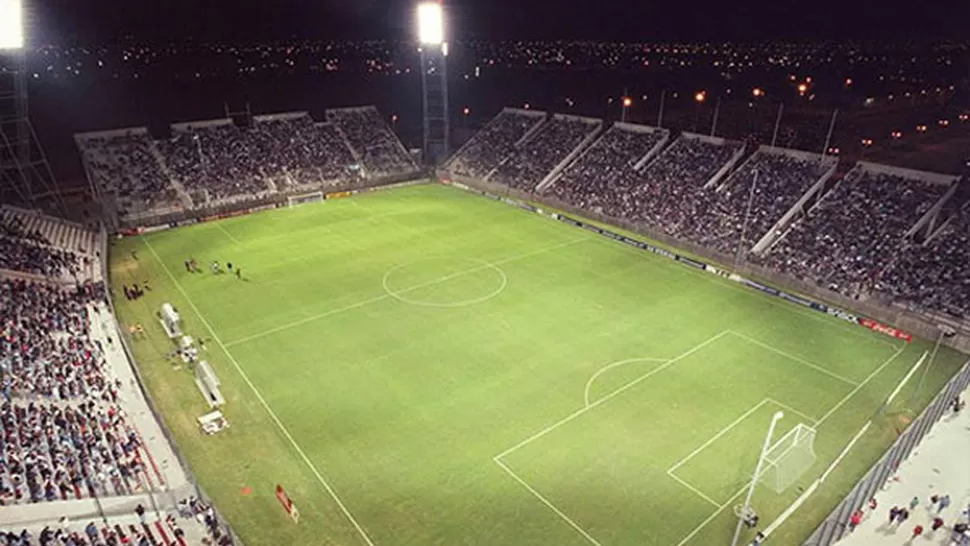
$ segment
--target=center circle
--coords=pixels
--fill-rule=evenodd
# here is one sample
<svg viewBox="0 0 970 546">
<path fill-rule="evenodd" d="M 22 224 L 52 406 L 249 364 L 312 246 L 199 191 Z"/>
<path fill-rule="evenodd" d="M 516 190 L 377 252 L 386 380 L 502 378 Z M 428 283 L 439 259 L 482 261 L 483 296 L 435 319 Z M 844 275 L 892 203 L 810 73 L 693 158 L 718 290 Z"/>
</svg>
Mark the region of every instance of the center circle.
<svg viewBox="0 0 970 546">
<path fill-rule="evenodd" d="M 508 280 L 504 271 L 496 265 L 485 261 L 468 258 L 452 258 L 436 257 L 421 259 L 395 266 L 387 271 L 382 280 L 382 287 L 387 294 L 402 302 L 414 305 L 430 307 L 462 307 L 484 302 L 496 296 L 506 288 Z M 445 291 L 438 291 L 439 297 L 435 297 L 436 288 L 446 287 Z"/>
</svg>

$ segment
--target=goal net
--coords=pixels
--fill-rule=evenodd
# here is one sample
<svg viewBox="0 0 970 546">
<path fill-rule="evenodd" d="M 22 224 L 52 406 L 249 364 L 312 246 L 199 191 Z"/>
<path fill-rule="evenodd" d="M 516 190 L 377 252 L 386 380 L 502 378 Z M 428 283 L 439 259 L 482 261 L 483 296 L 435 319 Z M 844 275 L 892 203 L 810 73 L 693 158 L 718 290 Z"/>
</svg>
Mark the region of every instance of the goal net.
<svg viewBox="0 0 970 546">
<path fill-rule="evenodd" d="M 782 493 L 799 480 L 810 468 L 814 464 L 816 457 L 814 450 L 815 429 L 800 423 L 769 448 L 765 456 L 763 469 L 758 479 L 764 485 L 771 488 L 777 493 Z"/>
<path fill-rule="evenodd" d="M 324 194 L 321 190 L 317 192 L 313 192 L 290 196 L 287 197 L 287 205 L 291 208 L 298 205 L 313 202 L 324 201 Z"/>
</svg>

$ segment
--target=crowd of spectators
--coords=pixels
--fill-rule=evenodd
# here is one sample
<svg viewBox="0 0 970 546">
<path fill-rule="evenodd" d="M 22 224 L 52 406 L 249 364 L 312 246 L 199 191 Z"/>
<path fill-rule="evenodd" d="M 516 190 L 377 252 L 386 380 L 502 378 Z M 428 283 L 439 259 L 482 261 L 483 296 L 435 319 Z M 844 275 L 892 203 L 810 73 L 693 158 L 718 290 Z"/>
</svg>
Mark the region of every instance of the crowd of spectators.
<svg viewBox="0 0 970 546">
<path fill-rule="evenodd" d="M 238 127 L 231 123 L 212 125 L 186 126 L 173 130 L 173 139 L 159 142 L 159 149 L 172 175 L 188 190 L 202 191 L 207 194 L 209 199 L 216 202 L 262 195 L 268 193 L 271 188 L 267 183 L 265 175 L 260 171 L 261 161 L 269 158 L 260 157 L 255 150 L 258 146 L 259 132 Z"/>
<path fill-rule="evenodd" d="M 197 206 L 247 200 L 290 189 L 311 190 L 358 179 L 363 176 L 375 178 L 418 172 L 417 165 L 373 107 L 327 111 L 328 123 L 315 123 L 308 114 L 256 117 L 250 126 L 240 126 L 229 120 L 176 126 L 170 138 L 155 141 L 145 132 L 108 136 L 84 135 L 76 139 L 92 176 L 105 193 L 117 196 L 121 217 L 140 212 L 188 205 Z"/>
<path fill-rule="evenodd" d="M 505 109 L 471 139 L 461 152 L 450 162 L 449 169 L 457 175 L 483 179 L 503 160 L 513 152 L 515 143 L 522 139 L 528 131 L 544 120 L 542 116 L 529 115 L 515 110 Z"/>
<path fill-rule="evenodd" d="M 130 493 L 139 487 L 139 474 L 144 471 L 139 452 L 140 443 L 134 430 L 126 424 L 123 413 L 117 406 L 119 384 L 108 377 L 101 341 L 90 339 L 87 305 L 104 300 L 103 284 L 91 284 L 65 289 L 23 280 L 1 280 L 0 285 L 0 378 L 3 400 L 0 410 L 0 505 Z"/>
<path fill-rule="evenodd" d="M 640 175 L 633 169 L 642 159 L 669 134 L 666 130 L 656 130 L 648 132 L 631 130 L 615 124 L 573 163 L 564 172 L 552 187 L 553 194 L 558 198 L 577 206 L 590 208 L 602 212 L 604 207 L 615 201 L 616 194 L 628 192 L 631 186 L 640 183 Z"/>
<path fill-rule="evenodd" d="M 820 203 L 765 255 L 757 259 L 762 263 L 798 278 L 810 281 L 850 297 L 861 297 L 880 289 L 884 275 L 889 271 L 904 245 L 904 236 L 946 191 L 947 186 L 894 175 L 869 172 L 861 167 L 848 174 Z"/>
<path fill-rule="evenodd" d="M 743 144 L 735 142 L 718 142 L 683 136 L 668 148 L 644 169 L 642 177 L 644 183 L 634 188 L 630 195 L 623 197 L 620 212 L 637 221 L 642 222 L 672 237 L 682 237 L 684 233 L 699 233 L 707 223 L 707 218 L 714 210 L 715 193 L 703 188 L 740 150 Z"/>
<path fill-rule="evenodd" d="M 924 309 L 942 312 L 961 318 L 970 318 L 970 208 L 966 208 L 949 223 L 939 234 L 926 244 L 911 244 L 898 253 L 898 257 L 882 278 L 877 289 L 897 300 Z"/>
<path fill-rule="evenodd" d="M 157 208 L 178 205 L 178 196 L 159 162 L 158 157 L 153 149 L 154 144 L 147 133 L 140 132 L 131 134 L 108 136 L 87 136 L 78 139 L 81 152 L 92 174 L 97 180 L 102 189 L 117 196 L 119 208 L 123 214 Z"/>
<path fill-rule="evenodd" d="M 534 135 L 502 163 L 488 179 L 491 181 L 532 192 L 542 180 L 589 136 L 600 127 L 599 123 L 573 117 L 553 117 L 540 127 Z"/>
<path fill-rule="evenodd" d="M 363 167 L 369 177 L 376 178 L 418 172 L 417 165 L 376 109 L 372 106 L 366 107 L 327 110 L 327 120 L 337 126 L 357 152 Z"/>
<path fill-rule="evenodd" d="M 695 224 L 698 230 L 682 234 L 689 240 L 720 252 L 732 255 L 737 251 L 743 233 L 745 252 L 758 242 L 828 169 L 834 165 L 832 161 L 823 163 L 821 157 L 809 158 L 799 158 L 781 153 L 757 152 L 740 168 L 731 175 L 712 201 L 713 209 L 704 219 L 703 223 Z"/>
<path fill-rule="evenodd" d="M 5 269 L 59 278 L 65 274 L 76 274 L 80 268 L 79 257 L 73 252 L 52 246 L 51 241 L 38 230 L 28 230 L 21 217 L 4 211 L 0 215 L 0 269 Z"/>
</svg>

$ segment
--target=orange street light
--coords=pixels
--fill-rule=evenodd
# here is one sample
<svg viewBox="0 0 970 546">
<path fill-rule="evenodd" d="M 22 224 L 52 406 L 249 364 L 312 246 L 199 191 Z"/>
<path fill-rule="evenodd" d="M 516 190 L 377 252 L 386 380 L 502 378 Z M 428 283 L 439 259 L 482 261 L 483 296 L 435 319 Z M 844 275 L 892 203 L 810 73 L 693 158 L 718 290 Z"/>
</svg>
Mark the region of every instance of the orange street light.
<svg viewBox="0 0 970 546">
<path fill-rule="evenodd" d="M 700 91 L 696 93 L 694 97 L 696 102 L 701 103 L 705 101 L 706 97 L 706 92 L 704 91 Z"/>
</svg>

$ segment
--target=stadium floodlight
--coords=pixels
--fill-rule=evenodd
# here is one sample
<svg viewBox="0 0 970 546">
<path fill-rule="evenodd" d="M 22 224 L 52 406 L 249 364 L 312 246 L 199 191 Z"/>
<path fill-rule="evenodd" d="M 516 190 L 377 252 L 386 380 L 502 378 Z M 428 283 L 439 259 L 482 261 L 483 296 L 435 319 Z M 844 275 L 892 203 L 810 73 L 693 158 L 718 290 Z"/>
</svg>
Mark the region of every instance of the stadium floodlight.
<svg viewBox="0 0 970 546">
<path fill-rule="evenodd" d="M 444 22 L 442 5 L 438 2 L 425 2 L 418 5 L 417 13 L 418 23 L 418 31 L 419 43 L 423 45 L 438 45 L 444 43 Z"/>
<path fill-rule="evenodd" d="M 22 0 L 0 0 L 0 50 L 18 50 L 24 48 L 23 16 Z"/>
</svg>

